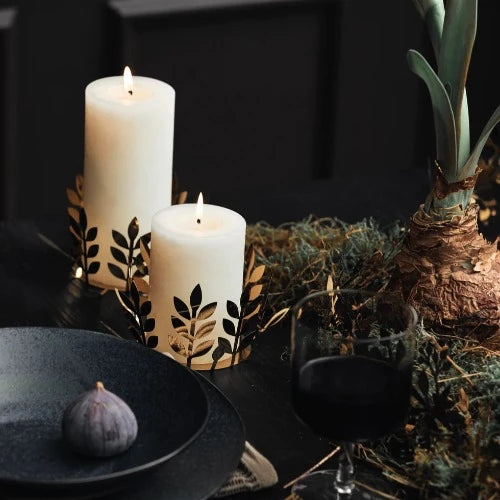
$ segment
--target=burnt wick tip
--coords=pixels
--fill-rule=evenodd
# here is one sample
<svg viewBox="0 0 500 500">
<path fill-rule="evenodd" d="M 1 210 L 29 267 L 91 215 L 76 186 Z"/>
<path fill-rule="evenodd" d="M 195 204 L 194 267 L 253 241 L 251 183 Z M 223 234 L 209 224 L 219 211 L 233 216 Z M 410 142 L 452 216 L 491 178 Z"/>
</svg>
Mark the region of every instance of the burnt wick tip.
<svg viewBox="0 0 500 500">
<path fill-rule="evenodd" d="M 131 95 L 133 95 L 133 91 L 131 90 L 130 90 L 127 92 Z"/>
<path fill-rule="evenodd" d="M 197 219 L 197 223 L 200 224 L 201 223 L 201 219 Z"/>
</svg>

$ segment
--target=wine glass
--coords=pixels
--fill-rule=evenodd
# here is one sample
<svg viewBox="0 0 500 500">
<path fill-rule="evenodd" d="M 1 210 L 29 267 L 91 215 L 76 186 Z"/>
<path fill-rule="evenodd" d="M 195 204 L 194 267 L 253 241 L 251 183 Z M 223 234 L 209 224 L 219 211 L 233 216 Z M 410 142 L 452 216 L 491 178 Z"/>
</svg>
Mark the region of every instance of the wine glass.
<svg viewBox="0 0 500 500">
<path fill-rule="evenodd" d="M 383 292 L 375 293 L 357 290 L 337 290 L 319 291 L 303 298 L 293 307 L 291 334 L 292 400 L 296 415 L 316 432 L 342 444 L 343 451 L 337 471 L 314 472 L 295 484 L 293 490 L 301 499 L 362 498 L 374 498 L 368 491 L 355 484 L 353 457 L 354 443 L 381 438 L 389 434 L 404 422 L 409 408 L 417 317 L 415 310 L 394 295 Z"/>
</svg>

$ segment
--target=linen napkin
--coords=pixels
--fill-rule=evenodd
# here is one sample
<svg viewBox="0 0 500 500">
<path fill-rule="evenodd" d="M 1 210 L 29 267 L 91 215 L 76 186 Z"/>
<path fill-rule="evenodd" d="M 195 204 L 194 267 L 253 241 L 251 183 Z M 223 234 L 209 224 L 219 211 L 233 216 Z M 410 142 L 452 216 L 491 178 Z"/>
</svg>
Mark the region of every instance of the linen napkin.
<svg viewBox="0 0 500 500">
<path fill-rule="evenodd" d="M 249 442 L 245 442 L 245 448 L 239 464 L 237 468 L 231 475 L 224 485 L 220 488 L 214 496 L 214 498 L 220 498 L 244 492 L 255 491 L 272 486 L 277 483 L 278 477 L 275 469 L 268 459 L 258 452 Z"/>
</svg>

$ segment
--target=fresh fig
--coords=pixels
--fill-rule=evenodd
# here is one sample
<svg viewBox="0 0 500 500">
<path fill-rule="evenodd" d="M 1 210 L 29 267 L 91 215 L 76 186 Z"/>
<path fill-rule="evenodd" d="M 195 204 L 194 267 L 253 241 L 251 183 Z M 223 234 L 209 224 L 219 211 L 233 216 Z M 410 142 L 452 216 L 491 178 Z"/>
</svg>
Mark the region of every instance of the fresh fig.
<svg viewBox="0 0 500 500">
<path fill-rule="evenodd" d="M 136 418 L 129 406 L 120 398 L 111 392 L 106 390 L 101 382 L 97 382 L 96 388 L 80 394 L 64 411 L 62 426 L 63 435 L 64 439 L 74 451 L 87 456 L 102 457 L 110 457 L 123 452 L 129 448 L 136 439 L 138 427 Z"/>
</svg>

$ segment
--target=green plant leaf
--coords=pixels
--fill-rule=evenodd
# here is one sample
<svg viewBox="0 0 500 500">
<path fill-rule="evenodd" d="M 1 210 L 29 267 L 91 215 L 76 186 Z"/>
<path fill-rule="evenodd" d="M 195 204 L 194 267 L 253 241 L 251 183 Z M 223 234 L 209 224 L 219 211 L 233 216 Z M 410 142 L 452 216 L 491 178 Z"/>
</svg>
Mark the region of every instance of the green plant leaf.
<svg viewBox="0 0 500 500">
<path fill-rule="evenodd" d="M 465 84 L 477 27 L 477 0 L 448 0 L 446 9 L 438 63 L 438 75 L 448 94 L 455 119 L 455 127 L 458 144 L 458 150 L 457 177 L 458 175 L 458 167 L 465 163 L 470 153 L 470 139 L 467 124 L 462 122 L 462 118 L 468 122 L 468 112 L 466 117 L 462 117 L 462 108 Z"/>
<path fill-rule="evenodd" d="M 462 104 L 461 108 L 460 123 L 460 132 L 459 141 L 457 155 L 457 171 L 459 172 L 461 167 L 465 164 L 470 155 L 470 132 L 469 119 L 468 102 L 466 89 L 464 89 Z"/>
<path fill-rule="evenodd" d="M 444 3 L 443 0 L 414 0 L 415 7 L 423 19 L 424 19 L 428 29 L 435 54 L 437 60 L 439 56 L 445 13 Z"/>
<path fill-rule="evenodd" d="M 411 71 L 424 80 L 430 93 L 433 109 L 436 137 L 436 152 L 438 161 L 448 182 L 456 181 L 457 151 L 455 129 L 455 121 L 448 95 L 443 85 L 434 71 L 427 61 L 418 51 L 410 50 L 407 56 L 409 66 Z"/>
<path fill-rule="evenodd" d="M 462 180 L 473 175 L 475 173 L 481 153 L 492 131 L 500 121 L 500 106 L 498 106 L 484 128 L 469 158 L 465 164 L 461 169 L 459 173 L 459 179 Z"/>
<path fill-rule="evenodd" d="M 461 190 L 451 193 L 445 197 L 440 199 L 434 197 L 430 200 L 433 213 L 438 214 L 437 220 L 447 220 L 454 216 L 452 211 L 450 214 L 450 208 L 455 207 L 460 207 L 460 210 L 465 210 L 468 205 L 469 205 L 473 191 L 471 188 L 467 190 Z"/>
</svg>

